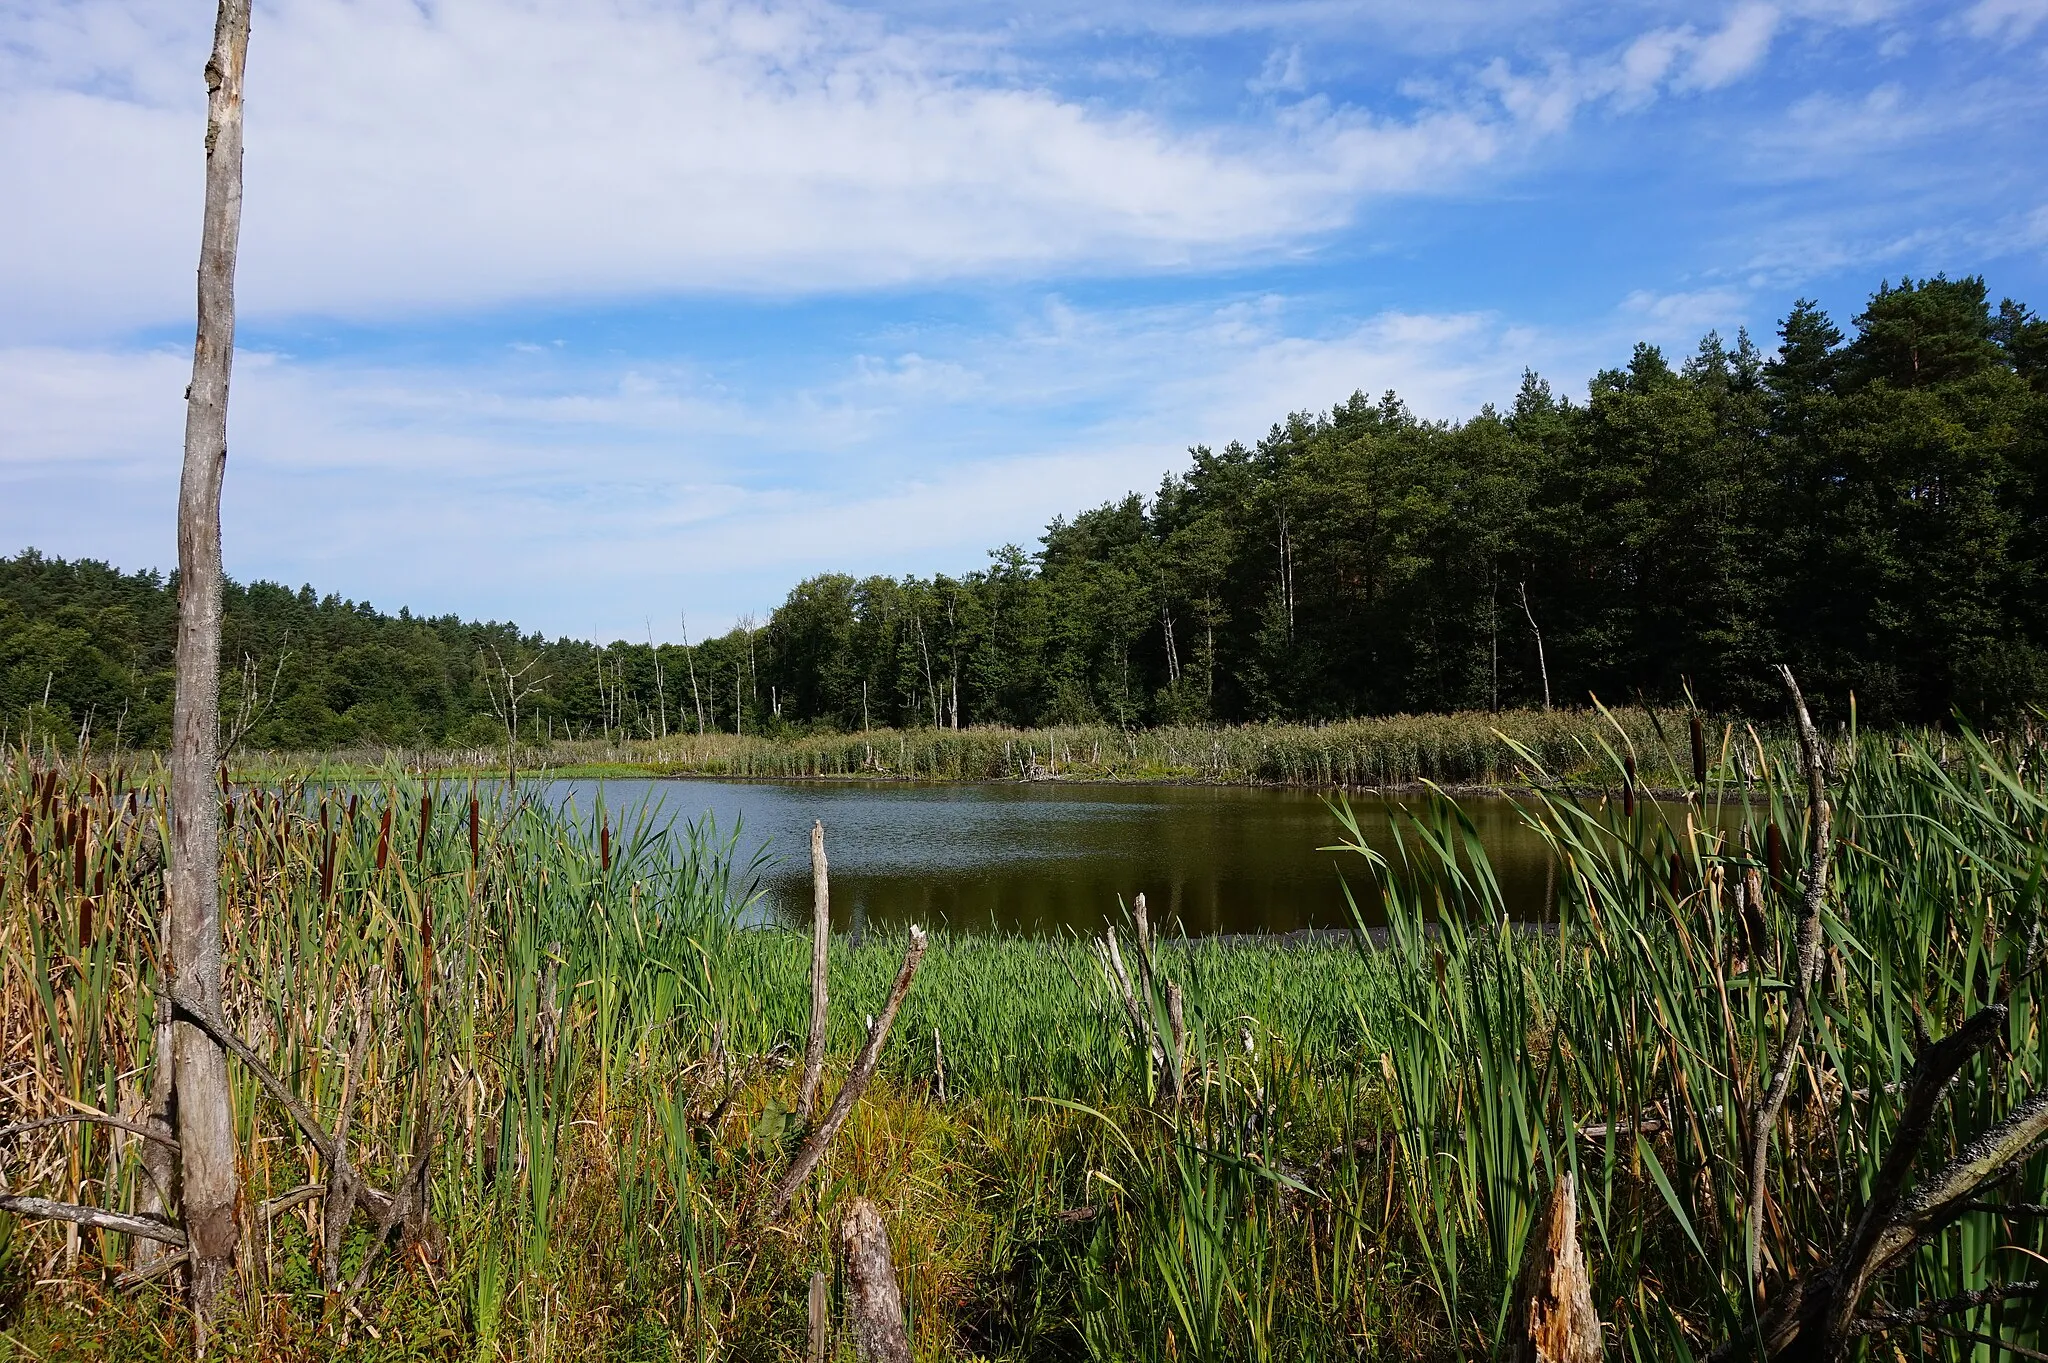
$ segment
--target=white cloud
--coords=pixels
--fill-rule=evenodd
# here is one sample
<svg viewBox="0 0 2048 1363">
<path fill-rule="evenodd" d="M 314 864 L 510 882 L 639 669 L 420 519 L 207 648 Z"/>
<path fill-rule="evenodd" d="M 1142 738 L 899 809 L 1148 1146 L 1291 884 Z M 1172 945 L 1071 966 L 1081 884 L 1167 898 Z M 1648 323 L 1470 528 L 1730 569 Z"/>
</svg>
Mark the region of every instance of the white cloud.
<svg viewBox="0 0 2048 1363">
<path fill-rule="evenodd" d="M 1307 82 L 1305 77 L 1300 46 L 1294 43 L 1284 48 L 1276 48 L 1269 52 L 1259 75 L 1247 85 L 1254 94 L 1268 94 L 1282 92 L 1297 92 L 1306 88 Z"/>
<path fill-rule="evenodd" d="M 1344 222 L 1361 196 L 1436 189 L 1497 155 L 1507 134 L 1500 109 L 1456 104 L 1389 118 L 1309 100 L 1264 123 L 1185 128 L 1019 83 L 982 39 L 907 35 L 822 0 L 593 1 L 282 0 L 259 11 L 251 44 L 242 299 L 253 315 L 312 312 L 364 317 L 538 299 L 703 290 L 785 293 L 1039 269 L 1172 266 L 1288 244 Z M 10 23 L 0 42 L 0 170 L 17 202 L 38 207 L 0 220 L 0 308 L 17 336 L 70 335 L 176 319 L 186 310 L 200 170 L 202 15 L 167 30 L 141 0 L 86 0 L 56 20 Z"/>
<path fill-rule="evenodd" d="M 1479 81 L 1521 125 L 1549 134 L 1565 128 L 1584 106 L 1606 101 L 1623 110 L 1635 110 L 1667 94 L 1704 92 L 1724 87 L 1754 72 L 1765 62 L 1783 17 L 1778 6 L 1746 0 L 1731 11 L 1720 29 L 1704 34 L 1691 25 L 1657 28 L 1641 33 L 1614 50 L 1583 56 L 1556 54 L 1541 66 L 1523 70 L 1500 58 L 1485 66 Z"/>
<path fill-rule="evenodd" d="M 1706 90 L 1718 89 L 1750 73 L 1765 59 L 1780 23 L 1780 13 L 1774 5 L 1749 2 L 1737 6 L 1721 30 L 1700 40 L 1692 47 L 1690 64 L 1680 83 L 1680 88 Z"/>
<path fill-rule="evenodd" d="M 1101 312 L 1053 300 L 999 333 L 911 336 L 901 346 L 835 358 L 799 383 L 765 382 L 740 392 L 694 365 L 513 355 L 456 367 L 385 368 L 246 353 L 237 367 L 224 521 L 229 571 L 315 585 L 386 606 L 516 619 L 554 631 L 617 635 L 687 605 L 702 629 L 774 603 L 800 576 L 819 571 L 966 571 L 1006 539 L 1031 544 L 1049 519 L 1134 490 L 1150 491 L 1193 443 L 1255 442 L 1282 415 L 1393 387 L 1423 416 L 1460 417 L 1510 397 L 1523 364 L 1555 361 L 1576 375 L 1576 349 L 1486 316 L 1391 313 L 1334 325 L 1306 323 L 1285 298 Z M 142 566 L 169 566 L 185 368 L 180 354 L 36 347 L 0 352 L 0 542 Z"/>
<path fill-rule="evenodd" d="M 577 301 L 702 291 L 786 295 L 973 277 L 1187 268 L 1302 248 L 1382 196 L 1456 192 L 1485 167 L 1522 165 L 1531 139 L 1558 133 L 1588 100 L 1640 104 L 1666 91 L 1716 89 L 1754 70 L 1768 53 L 1779 10 L 1744 0 L 1711 32 L 1661 27 L 1599 58 L 1558 56 L 1530 74 L 1498 61 L 1472 80 L 1415 80 L 1407 98 L 1375 110 L 1309 93 L 1255 115 L 1188 121 L 1150 110 L 1064 96 L 996 30 L 914 28 L 823 0 L 279 0 L 260 8 L 251 47 L 241 301 L 252 318 L 310 314 L 377 319 L 550 300 Z M 0 179 L 29 211 L 0 216 L 0 340 L 76 339 L 177 322 L 187 316 L 199 186 L 205 13 L 132 0 L 81 0 L 60 10 L 16 9 L 0 20 Z M 1308 90 L 1300 47 L 1275 46 L 1253 87 L 1271 96 Z"/>
<path fill-rule="evenodd" d="M 1729 337 L 1746 315 L 1751 296 L 1747 289 L 1720 286 L 1688 291 L 1661 293 L 1644 290 L 1634 291 L 1624 299 L 1620 311 L 1625 317 L 1653 328 L 1657 334 L 1647 339 L 1693 341 L 1709 330 L 1719 330 Z"/>
<path fill-rule="evenodd" d="M 2028 37 L 2035 28 L 2048 21 L 2048 0 L 1978 0 L 1965 13 L 1964 20 L 1972 34 L 1981 38 L 1991 38 L 2009 42 L 2018 42 Z"/>
</svg>

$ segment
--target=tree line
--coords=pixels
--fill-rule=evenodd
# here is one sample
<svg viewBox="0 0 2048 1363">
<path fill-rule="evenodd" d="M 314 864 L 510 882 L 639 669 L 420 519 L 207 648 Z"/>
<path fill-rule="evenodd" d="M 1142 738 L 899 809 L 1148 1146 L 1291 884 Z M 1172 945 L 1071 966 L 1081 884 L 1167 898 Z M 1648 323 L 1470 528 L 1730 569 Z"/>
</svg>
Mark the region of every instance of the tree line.
<svg viewBox="0 0 2048 1363">
<path fill-rule="evenodd" d="M 1156 490 L 1052 521 L 1034 553 L 1009 544 L 960 577 L 817 576 L 799 583 L 766 619 L 690 645 L 548 640 L 512 625 L 383 613 L 364 604 L 262 581 L 225 590 L 223 723 L 245 743 L 266 748 L 460 744 L 548 738 L 991 724 L 1319 721 L 1355 715 L 1642 699 L 1775 713 L 1769 664 L 1790 661 L 1818 694 L 1849 696 L 1870 723 L 1940 720 L 1959 710 L 1993 719 L 2048 701 L 2048 324 L 2009 299 L 1994 307 L 1981 277 L 1885 283 L 1845 333 L 1810 300 L 1792 305 L 1773 354 L 1711 334 L 1679 364 L 1645 344 L 1572 401 L 1528 373 L 1511 403 L 1458 422 L 1421 420 L 1392 393 L 1286 418 L 1253 446 L 1198 447 Z M 29 552 L 0 562 L 0 724 L 64 737 L 160 746 L 168 734 L 175 580 Z"/>
</svg>

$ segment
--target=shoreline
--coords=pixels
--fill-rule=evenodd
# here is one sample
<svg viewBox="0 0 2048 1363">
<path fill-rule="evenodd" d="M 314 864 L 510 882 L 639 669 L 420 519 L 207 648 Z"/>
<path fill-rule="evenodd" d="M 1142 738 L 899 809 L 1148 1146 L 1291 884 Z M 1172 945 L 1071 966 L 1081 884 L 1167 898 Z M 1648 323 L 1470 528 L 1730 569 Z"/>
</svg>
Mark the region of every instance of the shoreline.
<svg viewBox="0 0 2048 1363">
<path fill-rule="evenodd" d="M 1569 781 L 1543 785 L 1413 780 L 1376 784 L 1258 778 L 1226 779 L 1154 774 L 1122 776 L 1111 773 L 1030 777 L 968 775 L 955 777 L 893 773 L 828 773 L 755 775 L 629 763 L 573 763 L 555 767 L 544 764 L 517 768 L 518 781 L 704 781 L 737 785 L 928 786 L 1133 787 L 1292 790 L 1386 799 L 1440 793 L 1452 798 L 1508 799 L 1545 794 L 1566 798 L 1617 798 L 1619 787 Z M 1636 798 L 1660 804 L 1686 803 L 1703 794 L 1748 802 L 1765 794 L 1756 782 L 1734 787 L 1718 790 L 1637 784 Z M 366 764 L 310 763 L 288 773 L 324 781 L 373 781 L 387 778 L 391 771 Z M 412 767 L 401 772 L 412 779 L 492 782 L 504 779 L 504 768 L 465 764 L 436 768 Z M 285 774 L 277 764 L 257 767 L 229 767 L 228 780 L 241 784 L 259 783 Z"/>
</svg>

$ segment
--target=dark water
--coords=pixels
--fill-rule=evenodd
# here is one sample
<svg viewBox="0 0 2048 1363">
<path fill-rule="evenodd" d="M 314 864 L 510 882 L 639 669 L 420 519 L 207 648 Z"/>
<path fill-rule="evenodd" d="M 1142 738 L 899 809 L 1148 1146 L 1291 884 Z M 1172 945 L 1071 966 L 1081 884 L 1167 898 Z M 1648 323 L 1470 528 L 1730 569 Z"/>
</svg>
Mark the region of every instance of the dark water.
<svg viewBox="0 0 2048 1363">
<path fill-rule="evenodd" d="M 549 798 L 589 813 L 600 790 L 608 810 L 648 803 L 660 821 L 714 818 L 722 836 L 738 827 L 741 856 L 766 850 L 761 914 L 808 923 L 810 900 L 808 837 L 813 818 L 824 822 L 835 924 L 943 924 L 955 929 L 1046 934 L 1065 928 L 1095 931 L 1137 892 L 1145 893 L 1154 916 L 1193 935 L 1346 927 L 1351 921 L 1338 874 L 1348 877 L 1363 907 L 1375 902 L 1366 865 L 1356 854 L 1318 850 L 1338 842 L 1342 829 L 1319 793 L 1261 788 L 1062 784 L 771 783 L 700 780 L 560 781 L 550 783 Z M 1474 821 L 1515 916 L 1538 917 L 1547 905 L 1549 864 L 1545 848 L 1506 799 L 1461 801 Z M 1401 801 L 1353 796 L 1352 806 L 1373 845 L 1390 852 L 1389 818 Z"/>
</svg>

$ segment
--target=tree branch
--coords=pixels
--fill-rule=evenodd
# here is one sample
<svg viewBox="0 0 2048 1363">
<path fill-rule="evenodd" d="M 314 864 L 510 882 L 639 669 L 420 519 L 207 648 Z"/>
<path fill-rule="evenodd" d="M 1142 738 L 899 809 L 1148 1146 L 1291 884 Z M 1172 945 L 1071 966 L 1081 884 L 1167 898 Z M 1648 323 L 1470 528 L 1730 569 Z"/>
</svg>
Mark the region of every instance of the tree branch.
<svg viewBox="0 0 2048 1363">
<path fill-rule="evenodd" d="M 93 1228 L 145 1238 L 181 1247 L 187 1245 L 187 1237 L 182 1229 L 168 1222 L 126 1213 L 115 1212 L 55 1201 L 41 1197 L 0 1194 L 0 1211 L 32 1219 L 66 1221 Z"/>
<path fill-rule="evenodd" d="M 1853 1322 L 1849 1331 L 1854 1334 L 1876 1334 L 1923 1325 L 1935 1320 L 2010 1299 L 2042 1295 L 2042 1284 L 2039 1280 L 1993 1286 L 1935 1301 L 1909 1311 L 1877 1311 Z"/>
<path fill-rule="evenodd" d="M 1762 1248 L 1761 1233 L 1771 1137 L 1789 1091 L 1792 1073 L 1808 1021 L 1811 994 L 1822 964 L 1821 909 L 1824 903 L 1831 836 L 1831 817 L 1818 734 L 1791 670 L 1783 665 L 1779 670 L 1796 715 L 1798 736 L 1808 785 L 1810 846 L 1808 870 L 1796 928 L 1797 982 L 1788 1007 L 1786 1029 L 1771 1071 L 1771 1080 L 1753 1115 L 1750 1158 L 1750 1194 L 1746 1211 L 1749 1284 L 1754 1293 L 1761 1270 Z"/>
<path fill-rule="evenodd" d="M 35 1130 L 67 1124 L 80 1123 L 102 1125 L 118 1129 L 164 1145 L 175 1151 L 180 1147 L 177 1139 L 161 1129 L 115 1117 L 108 1114 L 79 1112 L 41 1118 L 0 1128 L 0 1139 L 6 1139 Z"/>
<path fill-rule="evenodd" d="M 795 1192 L 821 1160 L 830 1143 L 872 1079 L 884 1041 L 898 1013 L 929 943 L 926 934 L 914 924 L 910 930 L 910 946 L 880 1016 L 871 1025 L 865 1045 L 824 1119 L 806 1141 L 763 1205 L 763 1219 L 777 1219 L 786 1209 Z"/>
</svg>

